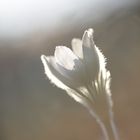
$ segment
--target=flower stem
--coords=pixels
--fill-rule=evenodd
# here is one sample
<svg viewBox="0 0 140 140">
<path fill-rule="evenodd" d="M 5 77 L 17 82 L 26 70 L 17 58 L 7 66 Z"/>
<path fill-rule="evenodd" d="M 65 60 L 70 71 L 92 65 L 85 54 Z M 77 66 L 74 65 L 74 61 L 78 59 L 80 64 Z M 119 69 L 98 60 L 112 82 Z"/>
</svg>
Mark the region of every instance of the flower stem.
<svg viewBox="0 0 140 140">
<path fill-rule="evenodd" d="M 115 140 L 119 140 L 119 136 L 117 130 L 114 120 L 114 117 L 113 112 L 111 107 L 110 106 L 109 111 L 110 123 L 112 130 L 112 134 L 113 132 L 114 138 Z"/>
<path fill-rule="evenodd" d="M 99 125 L 102 131 L 104 139 L 107 140 L 109 140 L 109 138 L 107 130 L 104 124 L 98 115 L 89 107 L 87 107 L 89 111 L 92 116 L 93 117 L 94 117 L 96 121 Z"/>
<path fill-rule="evenodd" d="M 112 101 L 111 97 L 106 94 L 107 96 L 106 95 L 107 99 L 106 97 L 108 105 L 109 121 L 109 127 L 111 128 L 111 132 L 114 139 L 115 140 L 120 140 L 119 136 L 115 123 L 114 119 L 114 115 L 112 107 Z"/>
</svg>

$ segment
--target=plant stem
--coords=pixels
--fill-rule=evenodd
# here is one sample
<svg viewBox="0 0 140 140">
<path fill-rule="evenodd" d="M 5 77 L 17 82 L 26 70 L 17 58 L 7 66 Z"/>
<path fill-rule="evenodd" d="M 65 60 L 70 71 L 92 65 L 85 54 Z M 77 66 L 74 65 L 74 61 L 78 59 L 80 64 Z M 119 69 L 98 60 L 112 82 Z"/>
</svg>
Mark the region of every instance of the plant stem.
<svg viewBox="0 0 140 140">
<path fill-rule="evenodd" d="M 101 129 L 105 140 L 109 140 L 109 138 L 107 130 L 104 124 L 98 115 L 89 107 L 88 108 L 88 109 L 90 113 L 92 116 L 93 117 L 94 117 L 96 121 L 99 125 Z"/>
<path fill-rule="evenodd" d="M 110 107 L 109 110 L 110 124 L 112 129 L 113 135 L 114 133 L 114 138 L 115 140 L 119 140 L 119 136 L 117 130 L 114 120 L 114 115 L 113 114 L 112 107 Z"/>
</svg>

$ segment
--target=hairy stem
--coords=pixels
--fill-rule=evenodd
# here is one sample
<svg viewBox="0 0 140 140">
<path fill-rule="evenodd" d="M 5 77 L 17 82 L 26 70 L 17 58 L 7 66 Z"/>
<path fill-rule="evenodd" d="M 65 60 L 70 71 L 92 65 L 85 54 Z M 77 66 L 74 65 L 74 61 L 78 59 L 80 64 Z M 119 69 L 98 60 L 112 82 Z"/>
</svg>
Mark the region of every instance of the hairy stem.
<svg viewBox="0 0 140 140">
<path fill-rule="evenodd" d="M 93 116 L 100 127 L 102 131 L 104 139 L 107 140 L 109 140 L 109 138 L 107 130 L 104 124 L 98 115 L 89 107 L 87 107 L 89 111 L 92 116 L 92 118 Z"/>
<path fill-rule="evenodd" d="M 113 114 L 112 107 L 110 107 L 109 110 L 110 124 L 112 129 L 113 135 L 114 133 L 114 138 L 115 140 L 119 140 L 119 136 L 117 130 L 114 120 L 114 115 Z"/>
</svg>

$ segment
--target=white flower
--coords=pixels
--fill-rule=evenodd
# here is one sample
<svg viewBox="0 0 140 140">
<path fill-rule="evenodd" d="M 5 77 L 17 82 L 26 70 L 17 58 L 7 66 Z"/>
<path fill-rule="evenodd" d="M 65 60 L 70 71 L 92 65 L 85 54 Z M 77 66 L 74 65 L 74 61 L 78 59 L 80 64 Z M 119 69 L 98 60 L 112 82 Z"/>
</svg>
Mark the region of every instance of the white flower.
<svg viewBox="0 0 140 140">
<path fill-rule="evenodd" d="M 96 46 L 93 40 L 93 29 L 89 29 L 84 32 L 84 34 L 82 40 L 78 39 L 73 39 L 72 42 L 72 50 L 64 46 L 57 46 L 55 50 L 54 56 L 47 56 L 43 55 L 42 54 L 41 59 L 43 63 L 45 71 L 45 73 L 47 76 L 51 81 L 53 83 L 60 88 L 66 90 L 70 96 L 74 98 L 77 101 L 83 103 L 81 104 L 86 104 L 88 100 L 93 101 L 95 96 L 100 92 L 104 90 L 106 90 L 108 94 L 109 92 L 109 85 L 110 77 L 109 72 L 106 71 L 105 65 L 105 61 L 104 57 L 100 51 Z"/>
<path fill-rule="evenodd" d="M 116 128 L 114 121 L 112 107 L 112 102 L 110 88 L 110 72 L 106 70 L 106 65 L 104 56 L 95 44 L 93 40 L 93 29 L 89 29 L 84 32 L 84 34 L 82 40 L 78 39 L 73 39 L 72 42 L 72 50 L 64 46 L 57 46 L 55 50 L 54 56 L 48 56 L 48 57 L 42 54 L 41 59 L 43 63 L 45 71 L 45 73 L 47 76 L 51 81 L 53 83 L 60 88 L 67 91 L 68 94 L 87 108 L 93 117 L 94 117 L 101 128 L 105 139 L 106 140 L 112 139 L 112 135 L 113 136 L 115 140 L 119 140 L 118 134 Z M 112 132 L 107 131 L 107 129 L 111 130 L 112 128 Z"/>
</svg>

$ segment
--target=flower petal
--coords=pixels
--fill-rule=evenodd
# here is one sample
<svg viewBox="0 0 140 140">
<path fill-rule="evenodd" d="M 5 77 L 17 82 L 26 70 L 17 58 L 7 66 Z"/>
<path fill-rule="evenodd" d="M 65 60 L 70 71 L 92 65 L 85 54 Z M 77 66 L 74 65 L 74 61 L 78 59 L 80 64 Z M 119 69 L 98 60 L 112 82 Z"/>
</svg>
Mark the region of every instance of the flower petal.
<svg viewBox="0 0 140 140">
<path fill-rule="evenodd" d="M 85 68 L 80 59 L 68 48 L 63 46 L 60 46 L 56 48 L 55 53 L 55 60 L 57 64 L 55 65 L 57 65 L 57 69 L 59 72 L 60 73 L 67 78 L 73 82 L 71 83 L 75 82 L 75 86 L 82 86 L 87 82 L 85 70 L 84 68 Z"/>
<path fill-rule="evenodd" d="M 78 86 L 76 82 L 72 80 L 72 82 L 70 78 L 66 77 L 60 73 L 62 72 L 61 69 L 59 69 L 58 65 L 57 65 L 54 57 L 53 56 L 49 57 L 47 57 L 44 55 L 42 55 L 41 58 L 42 62 L 44 66 L 46 76 L 50 79 L 52 83 L 53 83 L 58 87 L 66 90 L 69 86 L 70 88 L 75 87 L 75 85 Z"/>
<path fill-rule="evenodd" d="M 86 67 L 87 75 L 88 73 L 89 78 L 93 80 L 97 75 L 99 71 L 99 59 L 98 54 L 96 50 L 96 47 L 93 40 L 93 31 L 94 30 L 90 29 L 86 31 L 85 32 L 82 39 L 83 43 L 82 41 L 83 45 L 82 43 L 83 53 L 83 61 Z"/>
<path fill-rule="evenodd" d="M 86 82 L 84 70 L 81 66 L 80 69 L 68 70 L 61 66 L 62 65 L 56 64 L 57 65 L 57 69 L 59 72 L 60 73 L 65 77 L 70 80 L 72 84 L 77 87 L 81 87 L 81 86 L 85 85 Z M 80 65 L 78 63 L 78 61 L 76 65 Z"/>
<path fill-rule="evenodd" d="M 78 39 L 73 39 L 71 43 L 73 51 L 79 58 L 83 59 L 83 55 L 82 46 L 82 40 Z"/>
<path fill-rule="evenodd" d="M 94 46 L 93 35 L 93 29 L 89 29 L 85 31 L 82 39 L 83 43 L 82 45 L 87 48 L 93 48 L 94 50 Z"/>
<path fill-rule="evenodd" d="M 72 97 L 74 100 L 83 104 L 87 104 L 86 103 L 83 97 L 73 89 L 72 88 L 71 83 L 69 83 L 69 81 L 58 72 L 57 71 L 55 68 L 57 67 L 55 61 L 54 57 L 50 56 L 52 57 L 47 57 L 44 55 L 42 55 L 41 58 L 43 65 L 44 65 L 45 73 L 47 76 L 51 81 L 53 83 L 58 87 L 62 89 L 67 91 L 68 95 Z M 73 87 L 75 87 L 74 85 Z"/>
<path fill-rule="evenodd" d="M 47 57 L 44 55 L 42 55 L 41 58 L 42 62 L 44 66 L 46 76 L 50 79 L 52 83 L 53 83 L 58 87 L 62 89 L 67 90 L 68 88 L 69 87 L 66 87 L 71 85 L 69 81 L 63 76 L 55 69 L 55 62 L 54 57 Z"/>
<path fill-rule="evenodd" d="M 71 51 L 72 50 L 64 46 L 57 46 L 55 50 L 55 55 L 54 53 L 57 62 L 58 64 L 69 70 L 73 70 L 75 66 L 75 60 L 78 60 L 78 57 Z"/>
</svg>

